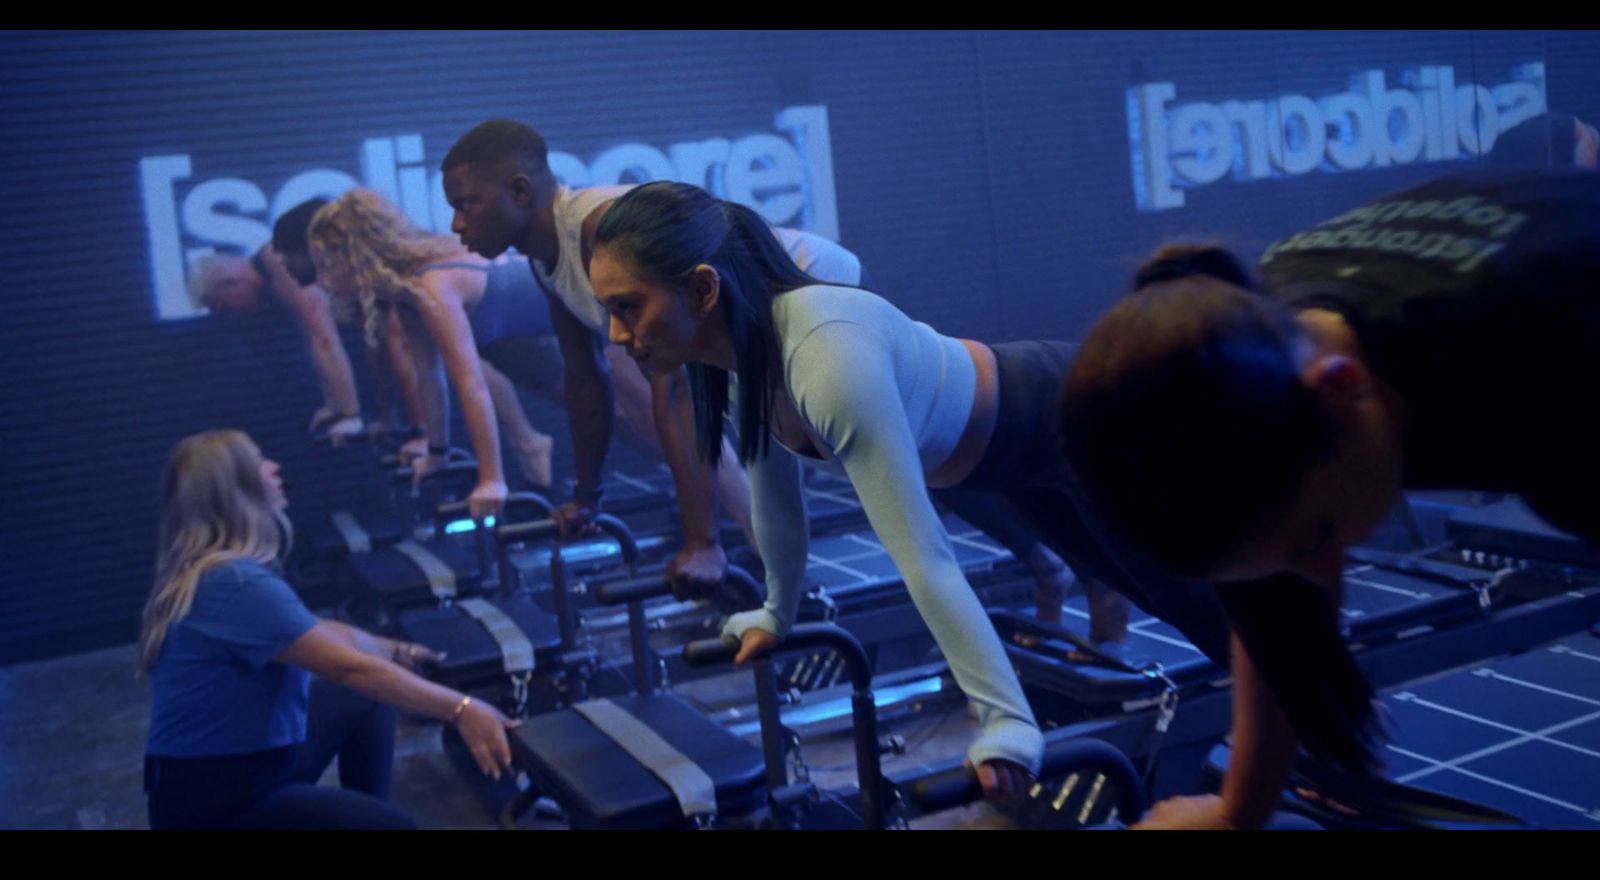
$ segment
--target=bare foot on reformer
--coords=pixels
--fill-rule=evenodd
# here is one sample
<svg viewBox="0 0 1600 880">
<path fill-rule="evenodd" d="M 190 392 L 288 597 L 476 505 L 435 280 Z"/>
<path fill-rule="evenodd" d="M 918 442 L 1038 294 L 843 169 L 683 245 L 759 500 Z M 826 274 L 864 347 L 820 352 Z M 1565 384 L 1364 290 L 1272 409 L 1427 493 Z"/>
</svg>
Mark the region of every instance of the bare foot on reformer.
<svg viewBox="0 0 1600 880">
<path fill-rule="evenodd" d="M 538 488 L 545 490 L 549 488 L 553 479 L 553 457 L 554 439 L 549 435 L 535 432 L 533 438 L 516 449 L 516 457 L 519 468 L 525 477 Z"/>
<path fill-rule="evenodd" d="M 1070 569 L 1052 554 L 1048 560 L 1037 564 L 1029 564 L 1036 583 L 1035 590 L 1036 617 L 1042 623 L 1060 625 L 1063 613 L 1062 607 L 1066 597 L 1082 589 Z"/>
<path fill-rule="evenodd" d="M 1127 640 L 1131 605 L 1125 597 L 1095 580 L 1086 578 L 1081 581 L 1088 602 L 1089 618 L 1089 639 L 1104 653 L 1120 659 Z M 1084 662 L 1090 662 L 1094 659 L 1085 655 Z"/>
<path fill-rule="evenodd" d="M 1126 643 L 1130 611 L 1130 606 L 1126 598 L 1093 580 L 1076 580 L 1063 565 L 1057 577 L 1040 578 L 1036 596 L 1036 611 L 1039 622 L 1061 626 L 1062 601 L 1074 581 L 1083 589 L 1088 600 L 1090 621 L 1088 638 L 1101 653 L 1120 659 Z M 1063 656 L 1068 662 L 1090 664 L 1102 661 L 1085 651 L 1074 649 Z M 1015 633 L 1012 640 L 1023 647 L 1035 648 L 1044 640 L 1028 633 Z"/>
<path fill-rule="evenodd" d="M 1034 606 L 1039 623 L 1061 625 L 1061 603 L 1081 589 L 1072 571 L 1054 552 L 1041 544 L 1035 544 L 1034 548 L 1021 561 L 1034 576 Z"/>
</svg>

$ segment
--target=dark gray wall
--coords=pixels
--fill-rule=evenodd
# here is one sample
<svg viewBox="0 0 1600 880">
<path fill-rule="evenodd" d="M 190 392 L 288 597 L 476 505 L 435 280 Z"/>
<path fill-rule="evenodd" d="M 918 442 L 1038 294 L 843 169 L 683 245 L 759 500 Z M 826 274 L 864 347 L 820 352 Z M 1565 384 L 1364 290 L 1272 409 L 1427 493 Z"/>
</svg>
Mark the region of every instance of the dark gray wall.
<svg viewBox="0 0 1600 880">
<path fill-rule="evenodd" d="M 242 245 L 209 240 L 228 233 L 228 218 L 149 225 L 141 188 L 141 159 L 187 155 L 192 173 L 162 189 L 176 210 L 201 183 L 234 177 L 261 191 L 265 205 L 218 205 L 213 213 L 270 222 L 273 198 L 294 175 L 318 167 L 363 179 L 362 142 L 420 134 L 424 154 L 394 164 L 432 171 L 455 138 L 485 117 L 510 116 L 535 124 L 555 148 L 588 163 L 621 142 L 655 147 L 766 134 L 796 144 L 775 118 L 785 107 L 826 107 L 838 233 L 867 263 L 882 293 L 943 331 L 989 340 L 1078 336 L 1111 300 L 1143 253 L 1170 236 L 1220 237 L 1253 256 L 1270 239 L 1385 191 L 1480 160 L 1461 158 L 1339 170 L 1326 156 L 1303 174 L 1271 168 L 1249 180 L 1250 143 L 1220 134 L 1238 171 L 1184 191 L 1184 207 L 1140 211 L 1135 198 L 1136 149 L 1154 130 L 1130 117 L 1130 89 L 1153 83 L 1173 84 L 1162 128 L 1188 104 L 1328 98 L 1364 71 L 1381 70 L 1388 90 L 1410 90 L 1426 106 L 1427 84 L 1403 85 L 1423 68 L 1449 66 L 1457 84 L 1506 85 L 1519 65 L 1543 64 L 1542 99 L 1552 108 L 1599 116 L 1600 41 L 1593 32 L 1437 33 L 452 33 L 0 34 L 0 184 L 5 194 L 0 240 L 6 299 L 0 529 L 0 664 L 132 640 L 153 561 L 156 474 L 173 441 L 205 427 L 243 427 L 285 465 L 300 521 L 370 491 L 369 476 L 348 457 L 310 447 L 301 431 L 318 399 L 300 342 L 284 317 L 237 324 L 211 317 L 159 320 L 151 260 L 159 251 Z M 806 164 L 791 225 L 826 227 L 825 180 Z M 1404 114 L 1388 119 L 1390 142 L 1406 137 Z M 1307 131 L 1267 136 L 1296 150 Z M 794 185 L 754 191 L 757 199 L 782 198 Z"/>
</svg>

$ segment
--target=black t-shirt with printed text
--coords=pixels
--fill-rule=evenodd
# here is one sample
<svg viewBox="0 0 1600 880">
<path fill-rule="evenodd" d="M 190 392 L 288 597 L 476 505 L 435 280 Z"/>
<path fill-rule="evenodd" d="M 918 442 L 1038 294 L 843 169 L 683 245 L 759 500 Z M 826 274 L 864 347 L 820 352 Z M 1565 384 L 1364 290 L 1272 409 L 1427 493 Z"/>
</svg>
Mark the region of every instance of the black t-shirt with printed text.
<svg viewBox="0 0 1600 880">
<path fill-rule="evenodd" d="M 1395 389 L 1408 407 L 1403 454 L 1405 487 L 1519 492 L 1537 512 L 1563 528 L 1600 541 L 1600 436 L 1590 409 L 1600 397 L 1600 173 L 1550 171 L 1533 173 L 1482 172 L 1446 177 L 1384 197 L 1268 247 L 1258 269 L 1268 295 L 1298 309 L 1319 308 L 1339 312 L 1354 330 L 1372 370 Z"/>
</svg>

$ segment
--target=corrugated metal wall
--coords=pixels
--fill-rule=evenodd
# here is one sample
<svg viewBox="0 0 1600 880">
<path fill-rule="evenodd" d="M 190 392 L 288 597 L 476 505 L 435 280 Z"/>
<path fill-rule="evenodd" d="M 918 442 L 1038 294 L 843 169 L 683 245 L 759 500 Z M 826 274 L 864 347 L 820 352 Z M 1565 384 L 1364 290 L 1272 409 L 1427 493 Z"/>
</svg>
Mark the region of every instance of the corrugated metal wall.
<svg viewBox="0 0 1600 880">
<path fill-rule="evenodd" d="M 298 520 L 372 492 L 359 457 L 312 448 L 301 432 L 319 399 L 302 345 L 287 319 L 157 321 L 152 299 L 151 239 L 140 194 L 141 158 L 189 155 L 193 173 L 174 192 L 225 177 L 251 182 L 269 201 L 294 174 L 319 167 L 361 178 L 360 145 L 369 138 L 421 135 L 429 170 L 459 134 L 486 117 L 509 116 L 536 124 L 554 148 L 588 161 L 620 142 L 668 145 L 776 132 L 775 114 L 790 106 L 826 106 L 840 234 L 864 259 L 884 294 L 940 329 L 987 340 L 1077 336 L 1113 297 L 1140 254 L 1172 234 L 1221 235 L 1246 251 L 1356 201 L 1446 169 L 1438 164 L 1219 182 L 1189 192 L 1183 210 L 1137 211 L 1131 181 L 1127 89 L 1145 82 L 1174 82 L 1178 103 L 1334 94 L 1358 71 L 1451 64 L 1459 82 L 1504 83 L 1515 65 L 1544 61 L 1550 106 L 1596 116 L 1600 42 L 1593 33 L 727 33 L 204 33 L 0 34 L 0 193 L 0 262 L 7 280 L 0 413 L 0 664 L 132 640 L 153 561 L 155 485 L 166 450 L 185 433 L 227 425 L 245 429 L 286 466 Z"/>
</svg>

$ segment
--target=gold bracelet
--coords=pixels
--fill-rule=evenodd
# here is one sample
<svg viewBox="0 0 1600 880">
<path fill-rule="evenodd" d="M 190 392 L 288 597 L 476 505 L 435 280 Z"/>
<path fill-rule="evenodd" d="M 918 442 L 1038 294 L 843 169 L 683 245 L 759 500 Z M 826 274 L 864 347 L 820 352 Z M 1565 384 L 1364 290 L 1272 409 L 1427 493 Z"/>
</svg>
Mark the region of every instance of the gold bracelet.
<svg viewBox="0 0 1600 880">
<path fill-rule="evenodd" d="M 464 696 L 462 700 L 457 706 L 451 718 L 451 724 L 459 723 L 458 722 L 471 700 L 471 696 Z"/>
</svg>

